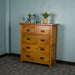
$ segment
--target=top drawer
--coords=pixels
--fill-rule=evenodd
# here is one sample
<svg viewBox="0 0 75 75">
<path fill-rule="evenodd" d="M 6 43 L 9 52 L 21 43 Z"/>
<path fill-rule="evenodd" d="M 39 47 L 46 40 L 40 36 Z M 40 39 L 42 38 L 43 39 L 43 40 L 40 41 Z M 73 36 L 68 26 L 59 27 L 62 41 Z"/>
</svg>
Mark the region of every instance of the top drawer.
<svg viewBox="0 0 75 75">
<path fill-rule="evenodd" d="M 35 34 L 40 34 L 45 35 L 49 35 L 49 31 L 50 27 L 48 26 L 35 26 Z"/>
<path fill-rule="evenodd" d="M 30 25 L 27 25 L 23 26 L 22 30 L 23 28 L 23 32 L 27 33 L 28 34 L 29 33 L 31 33 L 29 34 L 34 33 L 35 27 L 36 26 Z"/>
</svg>

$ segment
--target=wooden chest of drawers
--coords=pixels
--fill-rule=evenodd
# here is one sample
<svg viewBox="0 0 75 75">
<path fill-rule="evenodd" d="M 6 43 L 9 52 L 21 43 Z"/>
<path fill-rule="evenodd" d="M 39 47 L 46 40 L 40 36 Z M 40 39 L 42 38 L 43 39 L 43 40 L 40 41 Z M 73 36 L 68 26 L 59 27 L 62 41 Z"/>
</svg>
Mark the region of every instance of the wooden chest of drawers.
<svg viewBox="0 0 75 75">
<path fill-rule="evenodd" d="M 20 26 L 21 32 L 21 63 L 24 61 L 33 62 L 43 64 L 49 65 L 49 68 L 51 68 L 52 64 L 56 64 L 56 54 L 57 40 L 57 24 L 32 24 L 20 23 L 21 28 Z"/>
</svg>

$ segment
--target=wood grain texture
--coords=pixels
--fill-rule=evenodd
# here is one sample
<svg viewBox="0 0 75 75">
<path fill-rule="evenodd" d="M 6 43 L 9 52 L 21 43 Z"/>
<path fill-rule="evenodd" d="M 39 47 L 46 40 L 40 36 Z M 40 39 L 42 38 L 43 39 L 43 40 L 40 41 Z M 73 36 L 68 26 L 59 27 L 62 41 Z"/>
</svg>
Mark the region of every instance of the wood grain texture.
<svg viewBox="0 0 75 75">
<path fill-rule="evenodd" d="M 35 26 L 35 34 L 40 34 L 45 35 L 49 35 L 49 26 Z"/>
<path fill-rule="evenodd" d="M 55 47 L 55 59 L 54 64 L 56 64 L 56 57 L 57 45 L 57 26 L 55 27 L 56 29 L 56 36 Z"/>
<path fill-rule="evenodd" d="M 49 65 L 49 68 L 51 68 L 52 64 L 55 64 L 56 62 L 56 55 L 57 41 L 57 25 L 59 24 L 34 24 L 20 23 L 21 27 L 21 64 L 23 61 L 27 61 L 37 63 Z"/>
<path fill-rule="evenodd" d="M 50 44 L 49 48 L 50 46 L 49 53 L 49 68 L 53 67 L 52 66 L 52 25 L 50 28 L 50 41 L 49 46 Z"/>
<path fill-rule="evenodd" d="M 42 35 L 38 36 L 34 35 L 29 35 L 23 34 L 22 40 L 23 38 L 23 43 L 28 43 L 35 44 L 33 43 L 38 44 L 49 45 L 49 42 L 50 38 L 46 36 L 40 36 Z"/>
<path fill-rule="evenodd" d="M 49 55 L 45 55 L 41 53 L 29 52 L 28 53 L 24 53 L 23 56 L 23 57 L 25 60 L 26 61 L 30 61 L 31 62 L 35 61 L 39 63 L 49 64 Z"/>
<path fill-rule="evenodd" d="M 53 41 L 52 39 L 52 54 L 55 56 L 52 56 L 53 60 L 52 59 L 53 64 L 56 64 L 56 55 L 57 43 L 57 26 L 53 26 L 53 28 L 52 35 L 53 33 L 52 37 Z"/>
<path fill-rule="evenodd" d="M 21 42 L 21 54 L 20 57 L 21 55 L 20 61 L 22 64 L 23 60 L 22 54 L 23 56 L 22 51 L 22 25 L 20 25 L 20 29 L 21 33 L 20 31 L 21 37 L 20 36 Z"/>
<path fill-rule="evenodd" d="M 41 45 L 33 44 L 29 44 L 25 43 L 25 45 L 24 43 L 22 47 L 24 54 L 26 51 L 26 53 L 30 52 L 41 53 L 45 55 L 50 55 L 48 54 L 49 52 L 49 45 Z M 27 48 L 28 47 L 30 48 Z"/>
<path fill-rule="evenodd" d="M 35 26 L 33 25 L 27 25 L 29 26 L 25 25 L 27 26 L 23 26 L 23 32 L 27 33 L 28 34 L 34 34 Z"/>
<path fill-rule="evenodd" d="M 24 26 L 28 25 L 32 25 L 41 26 L 58 26 L 58 24 L 38 24 L 34 23 L 36 24 L 28 23 L 18 23 L 21 25 L 26 25 Z"/>
<path fill-rule="evenodd" d="M 23 38 L 23 43 L 31 43 L 31 44 L 35 43 L 35 39 L 36 40 L 34 35 L 32 35 L 34 36 L 23 33 L 23 37 L 22 40 Z"/>
</svg>

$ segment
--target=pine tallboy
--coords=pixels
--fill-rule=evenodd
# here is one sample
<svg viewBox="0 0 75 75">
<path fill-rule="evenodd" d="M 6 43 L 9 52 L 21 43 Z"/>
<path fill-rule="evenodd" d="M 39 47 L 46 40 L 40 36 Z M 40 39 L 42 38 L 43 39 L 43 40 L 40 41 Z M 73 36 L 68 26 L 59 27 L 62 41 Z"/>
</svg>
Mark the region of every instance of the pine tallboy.
<svg viewBox="0 0 75 75">
<path fill-rule="evenodd" d="M 21 37 L 21 63 L 24 61 L 33 62 L 43 64 L 49 65 L 49 68 L 51 68 L 52 64 L 56 64 L 56 56 L 57 42 L 57 28 L 58 24 L 34 24 L 20 23 Z"/>
</svg>

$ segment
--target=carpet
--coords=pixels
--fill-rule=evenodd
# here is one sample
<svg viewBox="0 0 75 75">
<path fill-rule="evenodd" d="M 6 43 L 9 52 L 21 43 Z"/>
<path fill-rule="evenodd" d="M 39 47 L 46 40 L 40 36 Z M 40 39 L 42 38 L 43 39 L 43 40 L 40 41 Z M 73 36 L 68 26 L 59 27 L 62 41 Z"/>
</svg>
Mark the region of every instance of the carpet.
<svg viewBox="0 0 75 75">
<path fill-rule="evenodd" d="M 55 66 L 54 64 L 50 70 L 49 67 L 46 65 L 38 64 L 27 62 L 20 63 L 20 57 L 12 56 L 5 56 L 1 58 L 0 59 L 0 75 L 75 75 L 75 66 L 64 64 L 57 63 Z"/>
</svg>

